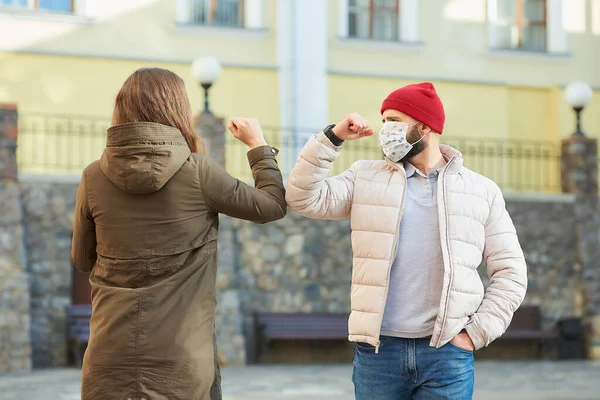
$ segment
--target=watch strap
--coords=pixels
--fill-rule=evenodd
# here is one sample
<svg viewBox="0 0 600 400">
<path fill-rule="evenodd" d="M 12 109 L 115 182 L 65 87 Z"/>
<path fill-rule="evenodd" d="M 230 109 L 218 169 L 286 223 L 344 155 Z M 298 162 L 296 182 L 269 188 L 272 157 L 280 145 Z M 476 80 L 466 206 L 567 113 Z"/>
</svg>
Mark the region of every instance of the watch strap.
<svg viewBox="0 0 600 400">
<path fill-rule="evenodd" d="M 323 131 L 323 132 L 327 138 L 331 141 L 331 143 L 338 147 L 342 145 L 344 141 L 345 140 L 341 139 L 334 134 L 333 129 L 335 126 L 335 124 L 331 124 L 326 127 Z"/>
</svg>

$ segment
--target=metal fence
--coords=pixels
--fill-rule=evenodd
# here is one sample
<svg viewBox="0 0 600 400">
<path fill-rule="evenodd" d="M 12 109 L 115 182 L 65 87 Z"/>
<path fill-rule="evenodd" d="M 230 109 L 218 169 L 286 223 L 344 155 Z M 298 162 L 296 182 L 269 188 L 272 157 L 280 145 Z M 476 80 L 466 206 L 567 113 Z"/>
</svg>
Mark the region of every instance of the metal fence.
<svg viewBox="0 0 600 400">
<path fill-rule="evenodd" d="M 495 181 L 502 189 L 507 191 L 537 193 L 557 193 L 561 191 L 560 182 L 560 147 L 558 142 L 550 141 L 492 139 L 460 137 L 452 136 L 452 133 L 445 133 L 442 137 L 442 143 L 453 147 L 462 153 L 466 167 Z M 309 136 L 318 132 L 320 129 L 294 131 L 278 128 L 268 128 L 264 128 L 266 140 L 281 151 L 279 160 L 283 173 L 287 175 L 295 163 L 296 158 Z M 332 168 L 332 174 L 341 173 L 357 160 L 374 160 L 384 158 L 376 135 L 371 137 L 344 143 L 342 152 Z M 234 175 L 250 179 L 249 171 L 245 158 L 246 148 L 231 137 L 227 137 L 226 146 L 227 170 Z"/>
<path fill-rule="evenodd" d="M 87 165 L 100 157 L 105 145 L 106 131 L 110 124 L 109 118 L 92 117 L 21 114 L 19 120 L 18 160 L 21 173 L 52 174 L 79 174 Z M 522 140 L 510 140 L 455 137 L 449 132 L 442 136 L 443 142 L 460 150 L 464 158 L 465 166 L 488 177 L 498 183 L 503 190 L 521 192 L 554 193 L 560 192 L 560 150 L 558 142 Z M 295 163 L 297 155 L 310 135 L 317 133 L 320 129 L 306 129 L 296 130 L 265 126 L 263 130 L 268 143 L 280 149 L 279 163 L 286 177 Z M 339 158 L 334 165 L 332 173 L 337 174 L 350 167 L 353 162 L 362 159 L 382 159 L 381 149 L 375 136 L 345 143 Z M 227 133 L 226 148 L 226 169 L 233 175 L 246 181 L 252 179 L 246 156 L 247 148 Z"/>
<path fill-rule="evenodd" d="M 110 124 L 110 118 L 64 115 L 26 114 L 19 114 L 19 133 L 17 155 L 20 171 L 26 173 L 57 174 L 80 174 L 84 168 L 99 157 L 106 144 L 106 132 Z"/>
</svg>

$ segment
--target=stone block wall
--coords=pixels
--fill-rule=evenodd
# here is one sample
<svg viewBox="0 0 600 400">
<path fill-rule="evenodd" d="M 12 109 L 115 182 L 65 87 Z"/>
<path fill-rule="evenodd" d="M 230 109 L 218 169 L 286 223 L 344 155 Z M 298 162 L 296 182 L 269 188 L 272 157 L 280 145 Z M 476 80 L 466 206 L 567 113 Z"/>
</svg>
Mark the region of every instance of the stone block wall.
<svg viewBox="0 0 600 400">
<path fill-rule="evenodd" d="M 237 239 L 238 261 L 237 283 L 240 290 L 243 325 L 247 348 L 250 352 L 253 338 L 252 321 L 253 312 L 267 311 L 282 312 L 345 312 L 350 310 L 350 295 L 352 256 L 349 221 L 326 221 L 310 220 L 290 212 L 283 220 L 263 225 L 257 225 L 246 221 L 234 220 L 235 234 Z"/>
<path fill-rule="evenodd" d="M 25 252 L 22 241 L 23 233 L 19 185 L 15 182 L 0 180 L 0 322 L 0 373 L 13 372 L 25 372 L 31 370 L 31 348 L 29 332 L 31 324 L 29 305 L 29 294 L 28 275 L 25 270 Z"/>
<path fill-rule="evenodd" d="M 19 203 L 18 221 L 22 221 L 22 228 L 18 236 L 24 238 L 22 253 L 28 256 L 23 262 L 22 279 L 17 279 L 13 273 L 10 277 L 11 291 L 3 291 L 6 305 L 27 318 L 26 325 L 20 325 L 15 316 L 4 317 L 0 307 L 0 335 L 4 323 L 25 338 L 30 338 L 32 347 L 24 356 L 36 368 L 65 366 L 68 361 L 66 308 L 71 302 L 73 268 L 70 262 L 70 250 L 75 200 L 78 183 L 71 178 L 28 176 L 22 178 L 20 183 L 12 187 L 18 193 Z M 225 365 L 245 363 L 245 339 L 243 335 L 243 317 L 240 310 L 240 283 L 235 279 L 237 267 L 236 262 L 238 249 L 234 248 L 235 242 L 230 240 L 235 234 L 232 218 L 222 218 L 219 245 L 220 260 L 219 293 L 216 323 L 218 331 L 223 333 L 219 338 L 219 357 Z M 10 271 L 3 265 L 0 257 L 0 281 Z M 7 365 L 0 352 L 0 373 L 3 365 Z M 2 245 L 2 230 L 0 225 L 0 246 Z M 0 193 L 6 193 L 1 185 Z M 5 253 L 1 247 L 0 256 Z M 23 298 L 20 292 L 28 297 Z"/>
<path fill-rule="evenodd" d="M 16 147 L 17 143 L 17 111 L 15 106 L 0 105 L 0 373 L 13 372 L 25 372 L 31 370 L 31 346 L 29 332 L 31 324 L 29 310 L 29 297 L 28 276 L 25 270 L 26 254 L 23 243 L 23 230 L 20 186 L 17 181 Z"/>
<path fill-rule="evenodd" d="M 600 237 L 599 229 L 600 225 L 600 203 L 598 193 L 598 151 L 597 140 L 583 136 L 574 136 L 562 140 L 561 147 L 561 183 L 563 192 L 572 194 L 576 196 L 576 205 L 573 223 L 577 238 L 576 249 L 576 262 L 581 271 L 582 279 L 582 292 L 585 299 L 584 321 L 586 326 L 588 341 L 587 346 L 588 354 L 591 358 L 600 359 Z"/>
<path fill-rule="evenodd" d="M 574 316 L 581 316 L 582 311 L 581 284 L 582 286 L 581 273 L 575 261 L 576 237 L 572 222 L 575 214 L 575 195 L 506 195 L 507 209 L 513 220 L 526 258 L 528 270 L 528 290 L 524 303 L 541 306 L 546 329 L 553 326 L 559 319 Z M 484 285 L 488 283 L 487 275 L 483 266 L 479 269 Z"/>
<path fill-rule="evenodd" d="M 245 338 L 250 341 L 252 337 L 251 320 L 254 311 L 343 312 L 350 310 L 350 293 L 352 257 L 349 221 L 322 221 L 306 219 L 292 212 L 283 220 L 263 225 L 222 217 L 221 234 L 231 244 L 220 243 L 236 250 L 233 255 L 220 250 L 220 274 L 221 290 L 235 290 L 238 296 Z M 528 263 L 529 289 L 524 303 L 541 306 L 545 327 L 552 327 L 559 319 L 581 314 L 580 276 L 575 267 L 575 236 L 572 227 L 575 197 L 570 195 L 549 196 L 541 195 L 506 195 L 507 207 L 513 219 Z M 219 331 L 219 350 L 231 348 L 231 340 L 226 332 Z M 486 286 L 490 282 L 483 264 L 478 270 Z M 244 360 L 233 358 L 231 362 L 240 363 Z"/>
<path fill-rule="evenodd" d="M 274 223 L 259 225 L 222 216 L 220 222 L 219 255 L 217 326 L 219 358 L 225 365 L 245 364 L 251 333 L 252 312 L 258 311 L 349 312 L 352 256 L 349 221 L 322 221 L 306 219 L 290 212 L 283 220 Z M 64 309 L 70 300 L 71 268 L 69 257 L 72 216 L 77 184 L 27 181 L 20 183 L 28 260 L 26 264 L 31 298 L 31 332 L 34 366 L 38 367 L 66 365 L 66 324 Z M 551 326 L 561 318 L 580 314 L 581 304 L 578 294 L 581 283 L 575 261 L 575 235 L 571 227 L 574 213 L 574 196 L 566 195 L 555 196 L 507 195 L 507 207 L 516 225 L 529 266 L 529 289 L 525 303 L 541 305 L 546 326 Z M 487 284 L 486 269 L 482 266 L 479 273 Z"/>
<path fill-rule="evenodd" d="M 241 280 L 239 276 L 240 266 L 238 260 L 238 253 L 235 227 L 231 218 L 221 216 L 218 243 L 218 271 L 216 281 L 218 291 L 216 315 L 217 344 L 219 361 L 223 365 L 236 365 L 244 364 L 246 360 L 246 342 L 244 334 L 244 321 L 241 309 L 242 296 L 241 287 Z"/>
<path fill-rule="evenodd" d="M 39 180 L 21 181 L 23 217 L 25 233 L 25 241 L 28 257 L 26 267 L 29 277 L 30 295 L 31 337 L 33 349 L 33 367 L 50 367 L 65 366 L 67 359 L 67 338 L 66 308 L 71 302 L 72 268 L 70 262 L 70 253 L 75 197 L 77 184 L 54 182 Z"/>
<path fill-rule="evenodd" d="M 27 371 L 32 367 L 63 366 L 67 361 L 65 308 L 71 301 L 72 268 L 69 259 L 73 211 L 77 182 L 57 183 L 50 177 L 19 182 L 16 160 L 17 118 L 16 106 L 0 106 L 0 372 Z M 314 221 L 290 213 L 285 219 L 271 224 L 259 225 L 222 216 L 219 243 L 218 302 L 216 323 L 218 335 L 218 355 L 223 364 L 245 364 L 251 333 L 252 312 L 260 311 L 338 312 L 349 311 L 352 257 L 349 221 Z M 600 359 L 600 269 L 597 264 L 600 252 L 596 147 L 595 140 L 576 138 L 563 141 L 562 168 L 563 191 L 572 194 L 557 196 L 507 196 L 507 207 L 515 223 L 528 264 L 529 289 L 524 303 L 542 306 L 545 327 L 553 326 L 559 319 L 572 316 L 583 316 L 592 328 L 589 332 L 596 356 Z M 204 116 L 196 120 L 197 128 L 203 135 L 208 152 L 220 165 L 225 165 L 222 118 Z M 479 270 L 485 284 L 489 281 L 483 265 Z"/>
<path fill-rule="evenodd" d="M 245 315 L 258 311 L 341 312 L 349 310 L 350 303 L 349 293 L 351 281 L 352 252 L 350 240 L 350 221 L 320 221 L 303 218 L 296 214 L 291 213 L 285 219 L 271 224 L 259 225 L 237 220 L 233 223 L 237 228 L 238 247 L 240 256 L 240 268 L 239 277 L 244 299 L 242 309 Z"/>
</svg>

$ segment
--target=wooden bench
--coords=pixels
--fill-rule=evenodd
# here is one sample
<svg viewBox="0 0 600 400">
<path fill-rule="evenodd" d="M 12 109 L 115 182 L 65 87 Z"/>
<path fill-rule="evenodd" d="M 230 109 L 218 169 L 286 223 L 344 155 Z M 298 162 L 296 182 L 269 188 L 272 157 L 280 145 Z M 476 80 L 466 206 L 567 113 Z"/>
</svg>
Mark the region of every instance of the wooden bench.
<svg viewBox="0 0 600 400">
<path fill-rule="evenodd" d="M 89 325 L 92 313 L 92 306 L 88 304 L 86 305 L 72 305 L 67 308 L 68 340 L 69 347 L 74 357 L 77 366 L 81 367 L 83 359 L 83 355 L 87 347 L 90 335 L 90 329 Z"/>
<path fill-rule="evenodd" d="M 253 316 L 254 343 L 250 358 L 250 363 L 257 363 L 261 354 L 267 352 L 271 340 L 317 340 L 348 339 L 348 313 L 270 313 L 256 312 Z"/>
<path fill-rule="evenodd" d="M 506 332 L 497 341 L 534 341 L 537 345 L 538 358 L 543 354 L 544 345 L 552 345 L 554 351 L 559 338 L 559 334 L 557 329 L 546 330 L 542 329 L 542 316 L 540 307 L 536 306 L 521 306 L 515 313 L 511 322 Z"/>
</svg>

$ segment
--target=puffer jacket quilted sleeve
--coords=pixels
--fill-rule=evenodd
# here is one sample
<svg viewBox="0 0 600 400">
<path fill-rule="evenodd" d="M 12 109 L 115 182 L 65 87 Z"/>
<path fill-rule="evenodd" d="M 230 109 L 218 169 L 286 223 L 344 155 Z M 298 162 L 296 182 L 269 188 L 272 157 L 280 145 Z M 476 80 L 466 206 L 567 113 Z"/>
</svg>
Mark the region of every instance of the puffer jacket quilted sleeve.
<svg viewBox="0 0 600 400">
<path fill-rule="evenodd" d="M 338 158 L 341 148 L 333 145 L 325 135 L 323 133 L 311 137 L 301 152 L 289 178 L 286 194 L 286 200 L 290 208 L 301 215 L 310 218 L 336 220 L 349 218 L 352 204 L 352 200 L 356 170 L 356 164 L 341 174 L 333 177 L 329 177 L 332 164 Z"/>
<path fill-rule="evenodd" d="M 483 255 L 491 285 L 487 289 L 482 303 L 465 327 L 477 350 L 487 346 L 506 331 L 515 311 L 521 304 L 525 296 L 527 287 L 527 271 L 524 257 L 514 225 L 506 209 L 504 200 L 500 190 L 496 185 L 496 192 L 490 208 L 490 213 L 485 225 L 485 246 Z"/>
</svg>

